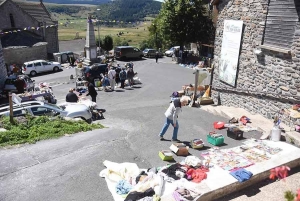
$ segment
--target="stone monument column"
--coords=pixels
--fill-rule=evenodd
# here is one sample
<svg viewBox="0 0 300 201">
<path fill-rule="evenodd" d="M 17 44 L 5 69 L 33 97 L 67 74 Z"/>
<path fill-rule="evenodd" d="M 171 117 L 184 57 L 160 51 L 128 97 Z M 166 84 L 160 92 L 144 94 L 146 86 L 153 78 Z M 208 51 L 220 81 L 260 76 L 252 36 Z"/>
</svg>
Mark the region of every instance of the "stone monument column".
<svg viewBox="0 0 300 201">
<path fill-rule="evenodd" d="M 0 39 L 0 88 L 1 90 L 4 86 L 4 83 L 7 75 L 7 71 L 4 60 L 3 51 L 1 41 Z"/>
<path fill-rule="evenodd" d="M 93 64 L 93 63 L 97 62 L 97 47 L 95 38 L 94 27 L 92 21 L 91 16 L 89 16 L 87 22 L 86 42 L 85 49 L 86 57 L 84 61 L 84 64 L 89 65 Z"/>
</svg>

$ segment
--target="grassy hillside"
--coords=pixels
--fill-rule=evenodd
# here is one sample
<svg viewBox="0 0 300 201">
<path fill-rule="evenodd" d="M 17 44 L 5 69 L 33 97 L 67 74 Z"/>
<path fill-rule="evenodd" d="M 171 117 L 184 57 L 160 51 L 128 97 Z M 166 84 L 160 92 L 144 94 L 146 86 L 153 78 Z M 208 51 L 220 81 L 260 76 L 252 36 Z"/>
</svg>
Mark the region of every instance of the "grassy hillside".
<svg viewBox="0 0 300 201">
<path fill-rule="evenodd" d="M 138 25 L 134 27 L 108 27 L 100 26 L 99 33 L 100 31 L 100 38 L 102 38 L 106 35 L 111 35 L 115 42 L 115 40 L 126 41 L 131 45 L 138 46 L 139 43 L 144 40 L 147 39 L 149 33 L 148 31 L 148 27 L 150 24 L 150 22 L 143 22 Z M 71 20 L 67 28 L 63 25 L 62 24 L 67 20 L 62 20 L 59 22 L 63 23 L 59 25 L 58 32 L 59 40 L 71 40 L 75 39 L 76 33 L 78 33 L 79 38 L 85 38 L 86 36 L 86 27 L 87 25 L 86 20 L 80 19 L 78 20 Z M 98 37 L 98 26 L 95 26 L 95 32 L 96 40 Z M 116 35 L 120 32 L 121 32 L 125 33 L 120 36 Z"/>
<path fill-rule="evenodd" d="M 86 38 L 87 15 L 91 15 L 96 19 L 101 20 L 100 27 L 100 38 L 102 38 L 106 35 L 111 35 L 115 41 L 117 40 L 121 41 L 126 41 L 131 45 L 137 46 L 142 41 L 147 39 L 149 33 L 148 28 L 152 21 L 159 11 L 161 6 L 161 2 L 150 0 L 116 0 L 112 2 L 96 6 L 91 5 L 87 6 L 83 6 L 79 4 L 69 5 L 64 5 L 49 3 L 45 3 L 53 18 L 58 21 L 59 25 L 58 30 L 59 40 L 72 40 L 76 38 Z M 95 22 L 95 35 L 98 39 L 98 25 Z M 120 31 L 124 34 L 119 35 Z M 100 12 L 96 10 L 100 8 Z"/>
</svg>

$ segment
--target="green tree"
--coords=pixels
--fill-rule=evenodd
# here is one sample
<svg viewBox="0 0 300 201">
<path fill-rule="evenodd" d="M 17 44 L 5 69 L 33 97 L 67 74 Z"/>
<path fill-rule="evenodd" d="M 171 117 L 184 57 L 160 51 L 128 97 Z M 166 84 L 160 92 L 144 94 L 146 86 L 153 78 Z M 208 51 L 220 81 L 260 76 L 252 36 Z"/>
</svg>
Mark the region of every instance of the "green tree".
<svg viewBox="0 0 300 201">
<path fill-rule="evenodd" d="M 104 37 L 102 44 L 101 42 L 101 48 L 107 51 L 111 50 L 112 48 L 113 50 L 113 40 L 111 36 L 107 35 Z"/>
<path fill-rule="evenodd" d="M 214 32 L 215 32 L 212 20 L 208 17 L 204 4 L 201 0 L 166 0 L 162 7 L 158 17 L 155 20 L 153 25 L 149 27 L 150 34 L 153 36 L 155 33 L 159 33 L 157 37 L 162 37 L 165 45 L 169 44 L 180 45 L 181 47 L 185 44 L 193 42 L 198 44 L 207 43 L 211 43 L 214 37 Z"/>
<path fill-rule="evenodd" d="M 128 41 L 122 41 L 121 44 L 121 46 L 129 46 L 129 45 Z"/>
<path fill-rule="evenodd" d="M 121 46 L 121 39 L 118 37 L 117 36 L 114 40 L 114 41 L 113 45 L 116 46 Z"/>
</svg>

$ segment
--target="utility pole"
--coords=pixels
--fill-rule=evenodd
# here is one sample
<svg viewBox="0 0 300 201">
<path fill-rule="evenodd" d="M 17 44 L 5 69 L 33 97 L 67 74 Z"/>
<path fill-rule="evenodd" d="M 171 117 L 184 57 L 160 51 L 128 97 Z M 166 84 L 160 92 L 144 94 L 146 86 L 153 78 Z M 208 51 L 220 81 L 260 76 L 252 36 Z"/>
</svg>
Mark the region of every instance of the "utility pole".
<svg viewBox="0 0 300 201">
<path fill-rule="evenodd" d="M 9 101 L 10 115 L 10 123 L 13 124 L 14 124 L 13 117 L 13 107 L 12 98 L 12 94 L 13 93 L 9 92 Z"/>
</svg>

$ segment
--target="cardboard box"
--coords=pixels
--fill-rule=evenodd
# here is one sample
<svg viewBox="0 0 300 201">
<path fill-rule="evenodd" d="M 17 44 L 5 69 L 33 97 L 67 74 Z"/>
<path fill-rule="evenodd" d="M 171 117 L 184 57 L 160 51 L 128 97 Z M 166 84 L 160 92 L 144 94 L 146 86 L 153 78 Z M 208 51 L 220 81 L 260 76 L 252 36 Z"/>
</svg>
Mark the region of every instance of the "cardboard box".
<svg viewBox="0 0 300 201">
<path fill-rule="evenodd" d="M 181 156 L 185 156 L 189 155 L 188 148 L 190 148 L 183 143 L 174 143 L 170 146 L 170 150 L 172 150 L 176 155 Z"/>
<path fill-rule="evenodd" d="M 173 157 L 173 155 L 171 151 L 167 150 L 161 150 L 163 151 L 159 151 L 159 157 L 164 161 L 170 161 L 174 160 Z"/>
</svg>

